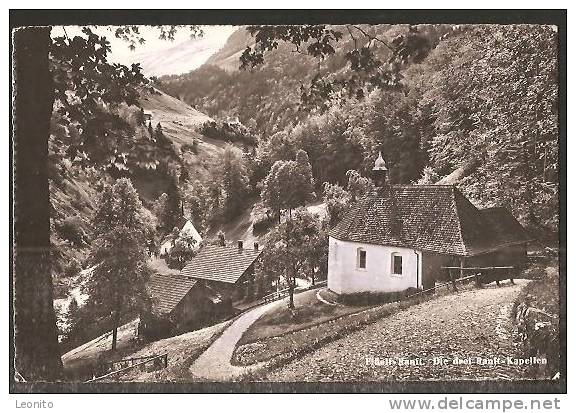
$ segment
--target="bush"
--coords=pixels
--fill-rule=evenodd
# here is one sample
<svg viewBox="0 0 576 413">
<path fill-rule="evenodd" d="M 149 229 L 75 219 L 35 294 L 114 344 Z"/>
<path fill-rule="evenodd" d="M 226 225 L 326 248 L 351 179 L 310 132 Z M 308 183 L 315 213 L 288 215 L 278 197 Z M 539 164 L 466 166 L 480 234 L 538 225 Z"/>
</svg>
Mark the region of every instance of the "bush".
<svg viewBox="0 0 576 413">
<path fill-rule="evenodd" d="M 67 278 L 77 276 L 80 272 L 82 269 L 82 267 L 80 263 L 76 258 L 72 258 L 65 266 L 64 268 L 64 272 L 63 276 Z"/>
<path fill-rule="evenodd" d="M 515 302 L 512 312 L 512 316 L 515 320 L 517 331 L 516 337 L 520 344 L 519 349 L 522 357 L 543 357 L 547 358 L 547 364 L 541 365 L 536 364 L 529 367 L 529 372 L 533 378 L 550 378 L 560 371 L 559 312 L 559 282 L 557 270 L 548 276 L 544 271 L 540 279 L 535 279 L 526 286 Z"/>
<path fill-rule="evenodd" d="M 183 144 L 181 147 L 181 151 L 184 152 L 189 151 L 197 155 L 198 153 L 198 141 L 195 139 L 193 139 L 191 144 Z"/>
<path fill-rule="evenodd" d="M 203 124 L 200 129 L 200 133 L 209 138 L 231 142 L 238 142 L 253 146 L 256 146 L 256 139 L 245 126 L 239 123 L 209 121 Z"/>
<path fill-rule="evenodd" d="M 368 305 L 386 303 L 390 303 L 400 301 L 413 294 L 417 293 L 419 290 L 415 288 L 411 287 L 401 292 L 379 293 L 366 292 L 351 294 L 343 294 L 338 296 L 338 301 L 346 305 L 362 305 L 360 306 Z"/>
<path fill-rule="evenodd" d="M 273 216 L 267 213 L 258 214 L 253 221 L 253 234 L 256 235 L 261 234 L 270 228 L 276 223 L 277 219 Z"/>
<path fill-rule="evenodd" d="M 83 228 L 83 224 L 82 219 L 78 216 L 74 216 L 72 217 L 68 217 L 61 221 L 55 224 L 56 230 L 58 234 L 63 240 L 67 240 L 74 246 L 84 246 L 88 244 L 89 238 Z"/>
</svg>

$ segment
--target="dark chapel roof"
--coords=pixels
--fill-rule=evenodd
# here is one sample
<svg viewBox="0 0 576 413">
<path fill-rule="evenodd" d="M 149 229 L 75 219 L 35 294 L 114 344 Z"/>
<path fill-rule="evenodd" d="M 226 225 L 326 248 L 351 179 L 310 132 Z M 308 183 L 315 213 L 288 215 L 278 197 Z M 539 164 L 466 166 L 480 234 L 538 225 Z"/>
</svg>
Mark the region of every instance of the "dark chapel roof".
<svg viewBox="0 0 576 413">
<path fill-rule="evenodd" d="M 479 210 L 453 185 L 392 185 L 380 188 L 374 193 L 360 200 L 343 219 L 330 231 L 330 235 L 339 240 L 414 248 L 426 251 L 452 255 L 471 256 L 494 250 L 507 245 L 528 242 L 530 238 L 524 229 L 512 215 L 504 208 L 492 208 Z"/>
</svg>

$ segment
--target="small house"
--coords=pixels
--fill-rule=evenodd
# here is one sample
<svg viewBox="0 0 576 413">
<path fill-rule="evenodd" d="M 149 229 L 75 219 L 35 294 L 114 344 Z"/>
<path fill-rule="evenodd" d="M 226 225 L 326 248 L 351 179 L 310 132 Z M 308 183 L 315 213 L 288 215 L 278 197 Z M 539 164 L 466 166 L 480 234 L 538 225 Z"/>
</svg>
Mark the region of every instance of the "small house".
<svg viewBox="0 0 576 413">
<path fill-rule="evenodd" d="M 526 259 L 526 248 L 530 238 L 520 223 L 504 208 L 477 209 L 454 185 L 392 185 L 388 183 L 386 165 L 380 153 L 373 169 L 377 190 L 359 201 L 329 233 L 328 288 L 339 295 L 401 292 L 410 288 L 427 289 L 434 287 L 437 280 L 481 274 L 479 279 L 489 281 L 501 278 L 510 278 L 513 272 L 523 265 Z"/>
<path fill-rule="evenodd" d="M 202 237 L 196 229 L 191 221 L 183 218 L 178 221 L 176 228 L 179 229 L 178 236 L 182 236 L 186 234 L 190 236 L 195 240 L 194 249 L 199 249 L 202 241 Z M 160 257 L 168 254 L 174 245 L 175 238 L 174 234 L 169 234 L 163 241 L 160 247 Z"/>
<path fill-rule="evenodd" d="M 144 113 L 144 119 L 147 123 L 148 122 L 152 120 L 152 112 L 148 111 L 145 110 Z"/>
<path fill-rule="evenodd" d="M 207 245 L 200 250 L 196 256 L 186 264 L 181 273 L 192 279 L 201 281 L 220 293 L 224 297 L 230 299 L 233 303 L 246 298 L 253 289 L 255 263 L 261 253 L 258 243 L 254 243 L 253 248 L 245 248 L 243 241 L 238 241 L 237 245 L 229 244 Z"/>
<path fill-rule="evenodd" d="M 153 274 L 150 279 L 147 286 L 152 300 L 152 311 L 142 315 L 138 334 L 151 338 L 159 338 L 198 329 L 224 318 L 231 312 L 231 303 L 225 299 L 216 291 L 195 279 L 176 274 Z"/>
</svg>

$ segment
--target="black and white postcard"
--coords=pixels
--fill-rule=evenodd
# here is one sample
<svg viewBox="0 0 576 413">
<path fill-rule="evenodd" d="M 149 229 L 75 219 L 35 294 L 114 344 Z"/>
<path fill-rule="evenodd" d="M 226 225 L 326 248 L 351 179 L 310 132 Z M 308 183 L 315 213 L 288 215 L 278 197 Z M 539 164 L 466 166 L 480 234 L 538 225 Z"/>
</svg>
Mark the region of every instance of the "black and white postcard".
<svg viewBox="0 0 576 413">
<path fill-rule="evenodd" d="M 287 11 L 62 11 L 11 11 L 12 197 L 11 339 L 10 392 L 455 392 L 554 393 L 566 391 L 565 84 L 566 11 Z"/>
</svg>

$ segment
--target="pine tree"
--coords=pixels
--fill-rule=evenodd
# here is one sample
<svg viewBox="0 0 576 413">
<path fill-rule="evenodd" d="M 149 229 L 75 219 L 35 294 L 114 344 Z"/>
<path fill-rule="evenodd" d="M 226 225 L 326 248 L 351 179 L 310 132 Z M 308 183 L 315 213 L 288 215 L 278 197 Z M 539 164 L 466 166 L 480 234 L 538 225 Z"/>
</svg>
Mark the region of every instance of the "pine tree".
<svg viewBox="0 0 576 413">
<path fill-rule="evenodd" d="M 84 288 L 89 298 L 87 305 L 93 315 L 102 317 L 111 316 L 113 324 L 112 337 L 112 349 L 115 350 L 117 341 L 117 331 L 123 315 L 129 315 L 150 307 L 150 300 L 146 288 L 146 283 L 151 272 L 147 265 L 148 258 L 146 240 L 149 225 L 145 220 L 142 205 L 129 179 L 124 178 L 117 180 L 113 187 L 105 189 L 114 198 L 110 206 L 108 196 L 103 196 L 97 210 L 102 213 L 97 214 L 95 219 L 107 220 L 104 222 L 94 222 L 96 240 L 92 243 L 89 261 L 95 267 L 91 278 Z"/>
<path fill-rule="evenodd" d="M 169 179 L 169 183 L 167 189 L 167 196 L 165 208 L 163 215 L 163 228 L 165 231 L 169 231 L 176 226 L 183 217 L 182 208 L 182 198 L 180 189 L 178 185 L 177 178 L 172 175 Z"/>
<path fill-rule="evenodd" d="M 145 117 L 144 110 L 141 106 L 139 113 L 138 111 L 137 120 L 138 125 L 145 125 Z"/>
<path fill-rule="evenodd" d="M 159 140 L 165 137 L 164 136 L 164 135 L 162 126 L 160 122 L 158 122 L 156 127 L 155 130 L 155 137 Z"/>
<path fill-rule="evenodd" d="M 156 140 L 154 135 L 154 131 L 151 122 L 149 122 L 148 125 L 148 132 L 150 140 L 156 141 L 154 140 Z"/>
<path fill-rule="evenodd" d="M 234 151 L 232 147 L 228 145 L 223 154 L 220 170 L 218 171 L 221 190 L 224 195 L 223 210 L 224 219 L 229 220 L 239 215 L 246 202 L 246 197 L 248 193 L 248 180 L 245 168 L 240 157 Z"/>
<path fill-rule="evenodd" d="M 314 188 L 314 179 L 312 173 L 312 168 L 309 161 L 308 155 L 305 151 L 300 149 L 296 154 L 296 169 L 295 174 L 296 181 L 294 185 L 295 187 L 294 204 L 293 208 L 304 205 L 315 197 Z"/>
<path fill-rule="evenodd" d="M 68 336 L 74 334 L 78 329 L 80 325 L 80 313 L 79 306 L 77 301 L 74 297 L 70 297 L 70 302 L 68 306 L 67 316 L 68 320 Z"/>
</svg>

